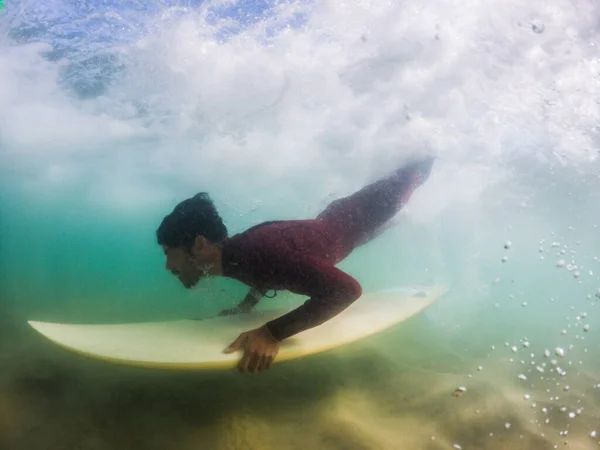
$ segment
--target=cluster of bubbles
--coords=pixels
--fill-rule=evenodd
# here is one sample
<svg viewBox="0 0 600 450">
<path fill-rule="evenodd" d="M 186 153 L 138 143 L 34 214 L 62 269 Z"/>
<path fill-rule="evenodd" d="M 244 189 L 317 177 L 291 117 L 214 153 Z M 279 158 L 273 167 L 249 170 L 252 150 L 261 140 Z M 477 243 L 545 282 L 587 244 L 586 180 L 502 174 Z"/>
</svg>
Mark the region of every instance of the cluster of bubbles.
<svg viewBox="0 0 600 450">
<path fill-rule="evenodd" d="M 576 349 L 576 344 L 557 345 L 552 348 L 545 348 L 537 354 L 532 351 L 532 342 L 526 336 L 517 343 L 504 342 L 505 348 L 515 355 L 525 353 L 528 357 L 518 359 L 519 363 L 527 369 L 517 372 L 518 381 L 525 389 L 523 400 L 530 402 L 531 409 L 541 414 L 541 418 L 532 421 L 539 426 L 551 423 L 550 414 L 555 409 L 568 419 L 566 426 L 557 433 L 565 440 L 568 435 L 571 421 L 585 414 L 581 398 L 576 398 L 568 381 L 580 374 L 577 369 L 583 365 L 583 361 L 574 361 L 569 358 L 570 353 Z M 584 264 L 579 264 L 574 260 L 578 252 L 559 242 L 552 240 L 546 251 L 546 240 L 542 239 L 540 243 L 539 252 L 542 253 L 540 259 L 545 261 L 544 254 L 550 251 L 557 251 L 556 269 L 565 269 L 572 273 L 574 279 L 580 282 L 584 268 Z M 574 327 L 582 330 L 583 334 L 570 334 L 571 324 L 559 331 L 561 336 L 573 335 L 575 341 L 581 342 L 585 340 L 584 334 L 589 332 L 591 328 L 588 322 L 588 312 L 582 311 L 575 315 Z M 527 387 L 532 389 L 541 385 L 548 397 L 543 401 L 548 401 L 557 406 L 539 407 L 534 394 L 526 391 Z M 595 297 L 600 300 L 600 288 L 593 294 L 588 294 L 586 299 L 591 300 L 590 305 L 594 304 Z M 467 386 L 459 386 L 454 393 L 457 398 L 467 391 Z M 598 437 L 598 430 L 592 428 L 589 432 L 589 437 L 595 441 Z M 513 246 L 512 241 L 508 240 L 503 245 L 504 251 L 509 251 Z M 508 257 L 505 253 L 501 259 L 502 263 L 508 263 Z M 513 356 L 507 360 L 512 364 L 518 361 Z M 503 425 L 507 431 L 512 426 L 508 422 Z M 600 389 L 600 384 L 593 384 L 593 388 Z M 590 277 L 594 276 L 593 270 L 588 270 Z M 481 372 L 484 367 L 478 366 L 476 371 Z M 570 311 L 576 311 L 575 306 L 570 306 Z M 496 350 L 496 345 L 491 345 L 490 350 Z M 461 445 L 455 444 L 454 448 L 461 449 Z M 588 349 L 583 347 L 583 353 L 588 353 Z M 549 302 L 555 302 L 556 298 L 552 297 Z M 523 302 L 521 306 L 527 306 L 527 302 Z M 569 228 L 570 232 L 574 230 L 573 226 Z M 563 445 L 569 445 L 566 439 Z M 498 283 L 500 279 L 496 279 L 494 283 Z M 580 246 L 580 240 L 575 243 Z M 596 256 L 593 261 L 599 261 Z M 559 448 L 557 443 L 553 448 Z M 513 294 L 508 297 L 514 299 Z"/>
</svg>

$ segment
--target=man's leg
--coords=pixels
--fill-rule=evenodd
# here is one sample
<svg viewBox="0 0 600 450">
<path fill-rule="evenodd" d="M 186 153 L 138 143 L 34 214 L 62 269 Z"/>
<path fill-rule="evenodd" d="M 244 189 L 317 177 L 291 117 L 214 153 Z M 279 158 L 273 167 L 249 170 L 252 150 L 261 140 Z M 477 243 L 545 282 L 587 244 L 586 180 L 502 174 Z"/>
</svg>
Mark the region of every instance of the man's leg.
<svg viewBox="0 0 600 450">
<path fill-rule="evenodd" d="M 317 218 L 340 237 L 340 258 L 347 256 L 353 249 L 369 240 L 376 234 L 378 229 L 399 212 L 402 207 L 407 203 L 415 189 L 424 183 L 429 176 L 434 161 L 433 157 L 428 156 L 411 162 L 398 169 L 386 177 L 366 186 L 360 190 L 344 198 L 333 201 Z"/>
</svg>

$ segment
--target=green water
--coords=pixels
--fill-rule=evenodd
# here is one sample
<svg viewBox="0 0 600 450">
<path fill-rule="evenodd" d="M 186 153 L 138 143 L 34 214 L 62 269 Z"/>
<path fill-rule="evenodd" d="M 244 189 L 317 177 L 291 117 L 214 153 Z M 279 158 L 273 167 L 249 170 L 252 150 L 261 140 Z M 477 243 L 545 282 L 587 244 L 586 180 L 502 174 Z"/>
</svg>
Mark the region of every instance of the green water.
<svg viewBox="0 0 600 450">
<path fill-rule="evenodd" d="M 484 196 L 480 202 L 451 209 L 424 221 L 412 220 L 408 214 L 399 214 L 397 224 L 372 242 L 358 249 L 339 266 L 358 278 L 365 290 L 385 289 L 434 280 L 448 284 L 453 289 L 433 307 L 395 330 L 339 351 L 276 366 L 268 373 L 253 378 L 233 373 L 191 374 L 147 371 L 92 362 L 54 347 L 26 326 L 27 319 L 91 323 L 160 320 L 210 316 L 242 299 L 247 287 L 227 279 L 210 280 L 189 293 L 164 268 L 164 256 L 155 241 L 154 229 L 173 203 L 162 202 L 143 212 L 111 214 L 82 200 L 75 192 L 50 197 L 8 187 L 3 188 L 1 255 L 3 332 L 0 425 L 6 449 L 44 448 L 123 449 L 135 446 L 142 448 L 281 449 L 280 439 L 290 443 L 284 448 L 391 448 L 404 435 L 405 444 L 437 449 L 435 442 L 455 442 L 488 448 L 518 448 L 524 434 L 532 448 L 549 448 L 560 440 L 544 436 L 572 426 L 557 410 L 563 405 L 586 408 L 586 414 L 569 429 L 579 439 L 592 431 L 598 400 L 598 353 L 596 290 L 597 249 L 592 208 L 571 208 L 569 218 L 555 213 L 560 207 L 545 210 L 514 203 L 509 195 L 522 187 Z M 552 367 L 542 353 L 560 346 L 568 352 L 558 363 L 568 372 L 565 376 L 535 371 L 536 366 Z M 574 252 L 581 276 L 555 264 L 563 247 Z M 558 417 L 550 424 L 543 424 L 542 404 Z M 469 387 L 464 397 L 455 400 L 450 394 L 459 384 Z M 230 229 L 244 229 L 243 222 L 224 215 Z M 521 397 L 527 393 L 540 404 L 533 410 Z M 588 194 L 580 191 L 577 201 L 586 206 Z M 422 431 L 406 435 L 409 422 Z M 507 421 L 515 424 L 510 431 L 501 427 Z M 525 372 L 529 381 L 520 382 L 517 376 Z M 590 332 L 583 332 L 583 323 L 590 324 Z M 353 426 L 354 420 L 371 425 Z M 494 429 L 498 438 L 489 440 Z"/>
<path fill-rule="evenodd" d="M 317 450 L 478 449 L 588 449 L 598 445 L 600 406 L 598 299 L 600 275 L 598 133 L 597 4 L 511 0 L 490 8 L 488 2 L 440 2 L 283 4 L 256 19 L 262 5 L 244 3 L 230 9 L 210 3 L 181 9 L 165 4 L 10 3 L 3 11 L 8 20 L 0 21 L 0 383 L 0 450 L 163 450 Z M 90 323 L 109 323 L 208 317 L 242 300 L 248 288 L 235 280 L 212 279 L 187 292 L 167 270 L 154 230 L 177 202 L 200 191 L 210 192 L 232 235 L 264 220 L 312 218 L 334 199 L 348 194 L 396 167 L 408 156 L 426 151 L 439 155 L 431 175 L 385 233 L 354 252 L 339 265 L 370 291 L 436 281 L 452 288 L 436 305 L 392 330 L 335 351 L 280 364 L 258 377 L 229 372 L 178 372 L 147 370 L 104 364 L 64 351 L 36 334 L 26 320 Z M 459 385 L 468 389 L 459 399 L 451 395 Z M 273 301 L 293 305 L 283 294 Z"/>
</svg>

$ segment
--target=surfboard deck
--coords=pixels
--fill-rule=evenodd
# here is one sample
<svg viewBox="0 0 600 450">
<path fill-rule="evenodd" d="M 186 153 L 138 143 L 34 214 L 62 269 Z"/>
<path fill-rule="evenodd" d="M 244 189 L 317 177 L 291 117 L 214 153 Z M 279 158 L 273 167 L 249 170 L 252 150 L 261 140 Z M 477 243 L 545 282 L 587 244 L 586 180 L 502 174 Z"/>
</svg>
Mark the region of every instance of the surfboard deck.
<svg viewBox="0 0 600 450">
<path fill-rule="evenodd" d="M 221 370 L 234 368 L 242 353 L 224 354 L 223 350 L 241 333 L 258 327 L 292 309 L 256 310 L 250 313 L 197 320 L 184 320 L 115 324 L 68 324 L 33 321 L 28 321 L 29 325 L 47 339 L 68 350 L 88 357 L 114 363 L 151 368 L 178 370 Z M 446 292 L 443 286 L 435 285 L 427 287 L 414 287 L 367 293 L 340 314 L 322 325 L 298 334 L 282 342 L 275 363 L 307 356 L 349 344 L 385 330 L 408 319 L 424 310 Z"/>
</svg>

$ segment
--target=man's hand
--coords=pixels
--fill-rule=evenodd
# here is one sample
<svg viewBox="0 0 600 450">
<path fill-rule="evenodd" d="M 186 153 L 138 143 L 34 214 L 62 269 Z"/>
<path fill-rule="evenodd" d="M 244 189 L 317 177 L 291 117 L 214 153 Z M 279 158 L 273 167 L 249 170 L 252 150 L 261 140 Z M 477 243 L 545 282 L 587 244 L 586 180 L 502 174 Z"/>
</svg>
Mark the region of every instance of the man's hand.
<svg viewBox="0 0 600 450">
<path fill-rule="evenodd" d="M 279 352 L 279 344 L 273 337 L 266 326 L 243 333 L 224 351 L 224 353 L 232 353 L 241 349 L 245 352 L 240 360 L 237 367 L 241 372 L 247 371 L 253 373 L 260 372 L 268 369 Z"/>
<path fill-rule="evenodd" d="M 247 313 L 251 311 L 256 305 L 264 295 L 264 291 L 261 291 L 253 287 L 248 293 L 242 302 L 235 307 L 221 311 L 218 315 L 221 316 L 225 316 L 234 315 L 242 313 Z"/>
</svg>

